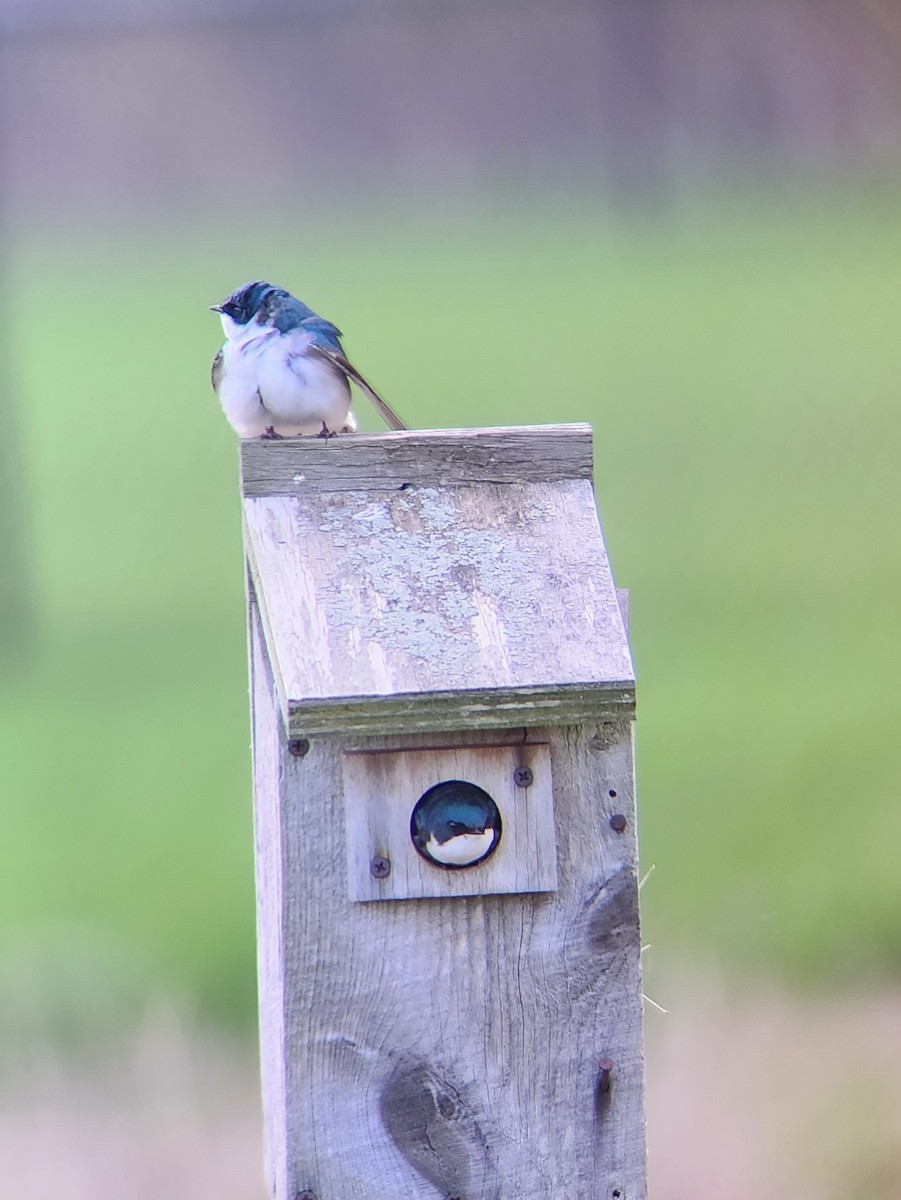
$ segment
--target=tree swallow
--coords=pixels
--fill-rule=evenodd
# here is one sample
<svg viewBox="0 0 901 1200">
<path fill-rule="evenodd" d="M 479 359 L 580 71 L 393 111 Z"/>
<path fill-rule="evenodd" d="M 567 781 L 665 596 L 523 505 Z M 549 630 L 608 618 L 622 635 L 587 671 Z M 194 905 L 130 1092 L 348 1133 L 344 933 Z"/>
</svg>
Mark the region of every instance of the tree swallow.
<svg viewBox="0 0 901 1200">
<path fill-rule="evenodd" d="M 415 805 L 411 818 L 410 833 L 416 849 L 429 861 L 449 869 L 457 869 L 474 865 L 488 857 L 497 846 L 501 833 L 501 818 L 495 802 L 482 788 L 460 780 L 450 780 L 438 784 L 428 790 Z"/>
<path fill-rule="evenodd" d="M 340 341 L 341 331 L 286 291 L 261 280 L 242 285 L 219 304 L 210 307 L 219 314 L 227 340 L 212 362 L 211 381 L 229 422 L 241 438 L 275 438 L 314 433 L 326 437 L 356 428 L 350 412 L 350 380 L 362 390 L 391 429 L 407 428 L 345 356 Z"/>
</svg>

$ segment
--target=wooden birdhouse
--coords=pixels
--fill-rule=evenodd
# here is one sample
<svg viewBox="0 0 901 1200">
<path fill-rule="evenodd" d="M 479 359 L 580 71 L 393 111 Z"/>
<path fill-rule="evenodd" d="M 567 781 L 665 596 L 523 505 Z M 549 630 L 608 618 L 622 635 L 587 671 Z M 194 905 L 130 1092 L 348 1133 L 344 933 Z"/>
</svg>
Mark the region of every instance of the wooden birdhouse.
<svg viewBox="0 0 901 1200">
<path fill-rule="evenodd" d="M 251 655 L 261 1037 L 266 1147 L 271 1193 L 279 1200 L 580 1200 L 643 1200 L 645 1193 L 642 1032 L 632 735 L 634 679 L 625 626 L 596 513 L 590 427 L 578 426 L 419 432 L 241 444 Z"/>
</svg>

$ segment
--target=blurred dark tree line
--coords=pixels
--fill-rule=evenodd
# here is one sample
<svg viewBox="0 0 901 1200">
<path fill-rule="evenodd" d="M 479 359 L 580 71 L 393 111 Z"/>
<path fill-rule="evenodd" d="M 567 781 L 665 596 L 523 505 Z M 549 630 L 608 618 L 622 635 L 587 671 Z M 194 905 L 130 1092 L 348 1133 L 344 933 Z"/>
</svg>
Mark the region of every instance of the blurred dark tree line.
<svg viewBox="0 0 901 1200">
<path fill-rule="evenodd" d="M 270 199 L 294 199 L 350 186 L 363 190 L 468 189 L 503 184 L 572 189 L 585 185 L 629 197 L 662 195 L 698 180 L 817 172 L 838 177 L 893 174 L 901 165 L 901 7 L 887 0 L 560 0 L 552 5 L 524 1 L 424 0 L 271 0 L 248 7 L 231 0 L 80 0 L 0 0 L 0 22 L 6 31 L 2 77 L 11 141 L 5 189 L 13 206 L 24 211 L 171 208 L 251 202 L 262 178 Z"/>
<path fill-rule="evenodd" d="M 602 31 L 600 69 L 603 86 L 602 119 L 607 130 L 614 177 L 628 188 L 652 180 L 661 186 L 699 174 L 782 175 L 819 169 L 840 177 L 863 170 L 879 174 L 896 171 L 901 163 L 901 9 L 882 0 L 765 0 L 751 5 L 725 0 L 597 0 Z"/>
</svg>

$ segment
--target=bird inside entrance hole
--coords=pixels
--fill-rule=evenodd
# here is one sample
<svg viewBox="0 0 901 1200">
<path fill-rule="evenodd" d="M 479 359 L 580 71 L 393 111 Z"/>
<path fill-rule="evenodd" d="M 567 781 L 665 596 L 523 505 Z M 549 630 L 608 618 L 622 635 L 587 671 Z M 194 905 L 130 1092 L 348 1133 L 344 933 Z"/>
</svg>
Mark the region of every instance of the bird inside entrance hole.
<svg viewBox="0 0 901 1200">
<path fill-rule="evenodd" d="M 461 780 L 449 780 L 437 784 L 424 793 L 415 806 L 411 817 L 410 832 L 415 847 L 424 858 L 436 865 L 448 869 L 458 869 L 473 866 L 481 862 L 495 851 L 501 835 L 501 818 L 498 808 L 489 794 L 475 785 Z"/>
</svg>

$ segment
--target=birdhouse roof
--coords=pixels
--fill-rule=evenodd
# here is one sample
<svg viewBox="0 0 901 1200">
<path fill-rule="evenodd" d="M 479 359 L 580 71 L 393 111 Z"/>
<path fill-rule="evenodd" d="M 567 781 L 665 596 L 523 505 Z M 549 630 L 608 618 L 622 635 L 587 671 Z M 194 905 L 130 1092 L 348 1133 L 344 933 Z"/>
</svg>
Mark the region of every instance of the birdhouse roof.
<svg viewBox="0 0 901 1200">
<path fill-rule="evenodd" d="M 592 439 L 589 425 L 452 430 L 243 442 L 241 448 L 245 542 L 255 600 L 289 737 L 323 733 L 372 734 L 582 722 L 633 713 L 634 676 L 625 628 L 596 512 L 592 480 Z"/>
</svg>

